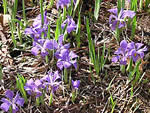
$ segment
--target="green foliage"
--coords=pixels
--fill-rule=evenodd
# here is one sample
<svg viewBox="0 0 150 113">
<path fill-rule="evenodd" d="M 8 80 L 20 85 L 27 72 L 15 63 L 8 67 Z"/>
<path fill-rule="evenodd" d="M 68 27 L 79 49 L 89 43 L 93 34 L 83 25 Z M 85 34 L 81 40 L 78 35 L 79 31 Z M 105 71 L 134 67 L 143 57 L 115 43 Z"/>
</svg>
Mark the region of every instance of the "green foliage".
<svg viewBox="0 0 150 113">
<path fill-rule="evenodd" d="M 137 0 L 131 0 L 131 10 L 135 11 L 136 13 L 137 9 Z"/>
<path fill-rule="evenodd" d="M 3 4 L 4 14 L 7 14 L 7 0 L 3 0 Z"/>
<path fill-rule="evenodd" d="M 81 34 L 80 36 L 81 30 L 81 21 L 80 10 L 78 13 L 78 20 L 76 33 L 76 37 L 77 47 L 79 48 L 81 43 L 80 40 L 80 38 Z"/>
<path fill-rule="evenodd" d="M 23 14 L 23 19 L 25 22 L 26 25 L 26 20 L 25 7 L 25 2 L 26 1 L 22 0 L 22 4 Z"/>
<path fill-rule="evenodd" d="M 72 91 L 72 102 L 74 102 L 76 97 L 75 91 L 76 90 Z"/>
<path fill-rule="evenodd" d="M 104 70 L 104 66 L 106 62 L 107 58 L 105 58 L 105 53 L 106 47 L 104 42 L 102 53 L 102 56 L 100 56 L 100 68 L 102 72 Z M 100 55 L 99 53 L 98 55 Z M 98 58 L 99 60 L 99 57 Z"/>
<path fill-rule="evenodd" d="M 71 0 L 71 5 L 68 9 L 67 12 L 68 10 L 68 15 L 71 16 L 72 16 L 73 8 L 74 4 L 73 6 L 73 0 Z"/>
<path fill-rule="evenodd" d="M 94 67 L 96 71 L 97 75 L 98 73 L 99 75 L 100 71 L 103 71 L 105 62 L 106 62 L 105 53 L 105 48 L 106 50 L 105 43 L 104 43 L 101 57 L 100 54 L 100 50 L 98 47 L 98 53 L 96 56 L 95 51 L 95 46 L 93 41 L 91 35 L 89 24 L 89 21 L 87 17 L 86 22 L 86 26 L 88 37 L 88 41 L 89 51 L 89 55 L 91 59 L 91 61 L 94 65 Z"/>
<path fill-rule="evenodd" d="M 22 95 L 25 100 L 26 104 L 27 102 L 27 96 L 25 91 L 24 88 L 26 81 L 24 77 L 18 74 L 17 73 L 16 82 L 16 86 L 18 90 L 19 88 L 19 92 L 20 91 Z"/>
<path fill-rule="evenodd" d="M 118 12 L 119 13 L 122 7 L 122 3 L 121 0 L 117 0 L 117 4 Z"/>
<path fill-rule="evenodd" d="M 139 8 L 142 10 L 143 8 L 143 0 L 140 0 Z"/>
<path fill-rule="evenodd" d="M 92 60 L 92 63 L 96 62 L 95 61 L 95 57 L 96 59 L 95 54 L 95 48 L 94 44 L 92 40 L 90 29 L 89 24 L 89 20 L 90 19 L 86 18 L 86 26 L 88 37 L 88 38 L 89 52 L 91 60 Z"/>
<path fill-rule="evenodd" d="M 53 104 L 52 103 L 53 98 L 53 94 L 51 90 L 49 101 L 49 105 Z"/>
<path fill-rule="evenodd" d="M 50 0 L 50 1 L 47 8 L 49 9 L 50 7 L 51 9 L 54 3 L 54 0 Z"/>
<path fill-rule="evenodd" d="M 131 39 L 133 39 L 135 35 L 137 22 L 136 20 L 136 16 L 135 16 L 132 21 L 132 30 L 131 35 Z"/>
<path fill-rule="evenodd" d="M 68 83 L 68 72 L 66 68 L 64 68 L 64 83 Z"/>
<path fill-rule="evenodd" d="M 43 0 L 40 0 L 40 10 L 41 16 L 42 26 L 44 23 L 44 17 L 43 4 Z"/>
<path fill-rule="evenodd" d="M 15 0 L 14 3 L 12 14 L 12 19 L 15 19 L 16 17 L 18 5 L 18 0 Z"/>
<path fill-rule="evenodd" d="M 111 94 L 110 96 L 110 101 L 112 105 L 112 108 L 111 113 L 113 113 L 116 105 L 116 100 L 115 103 Z"/>
<path fill-rule="evenodd" d="M 94 16 L 97 21 L 99 15 L 100 5 L 100 4 L 102 0 L 95 0 L 95 3 Z"/>
<path fill-rule="evenodd" d="M 65 6 L 63 9 L 63 19 L 62 20 L 64 21 L 66 19 L 67 11 Z"/>
<path fill-rule="evenodd" d="M 16 46 L 17 48 L 17 42 L 15 38 L 14 32 L 15 30 L 14 25 L 15 27 L 15 24 L 12 19 L 11 22 L 9 24 L 11 32 L 11 38 L 13 42 L 15 48 Z"/>
<path fill-rule="evenodd" d="M 140 59 L 138 62 L 137 60 L 137 64 L 136 62 L 134 69 L 129 73 L 129 80 L 133 80 L 133 84 L 134 84 L 139 80 L 140 76 L 139 65 L 140 67 L 141 61 Z M 135 73 L 136 75 L 134 79 L 134 77 Z"/>
<path fill-rule="evenodd" d="M 47 38 L 50 39 L 50 25 L 49 23 L 48 28 Z"/>
<path fill-rule="evenodd" d="M 149 9 L 150 1 L 150 0 L 145 0 L 145 10 L 148 9 Z"/>
<path fill-rule="evenodd" d="M 56 42 L 57 41 L 59 36 L 61 33 L 61 28 L 62 18 L 61 17 L 57 19 L 56 26 L 55 37 Z"/>
<path fill-rule="evenodd" d="M 116 36 L 115 37 L 119 44 L 120 40 L 121 29 L 118 28 L 118 23 L 117 26 L 115 33 Z"/>
</svg>

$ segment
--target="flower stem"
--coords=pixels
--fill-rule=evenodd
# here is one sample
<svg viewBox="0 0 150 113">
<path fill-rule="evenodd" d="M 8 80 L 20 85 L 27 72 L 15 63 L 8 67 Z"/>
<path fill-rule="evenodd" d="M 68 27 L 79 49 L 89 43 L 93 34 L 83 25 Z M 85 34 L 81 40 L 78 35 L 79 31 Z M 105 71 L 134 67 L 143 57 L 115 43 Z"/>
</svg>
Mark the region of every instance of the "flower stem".
<svg viewBox="0 0 150 113">
<path fill-rule="evenodd" d="M 51 90 L 49 101 L 49 105 L 53 104 L 52 103 L 53 98 L 53 94 Z"/>
<path fill-rule="evenodd" d="M 66 68 L 64 68 L 64 82 L 67 83 L 68 83 L 68 73 Z"/>
<path fill-rule="evenodd" d="M 76 91 L 74 89 L 72 92 L 72 102 L 74 103 L 76 96 Z"/>
<path fill-rule="evenodd" d="M 121 65 L 121 68 L 120 69 L 123 74 L 125 73 L 125 65 Z"/>
<path fill-rule="evenodd" d="M 39 98 L 40 97 L 36 98 L 36 106 L 39 106 L 40 102 Z"/>
<path fill-rule="evenodd" d="M 63 20 L 67 19 L 66 18 L 66 7 L 64 7 L 63 10 Z"/>
</svg>

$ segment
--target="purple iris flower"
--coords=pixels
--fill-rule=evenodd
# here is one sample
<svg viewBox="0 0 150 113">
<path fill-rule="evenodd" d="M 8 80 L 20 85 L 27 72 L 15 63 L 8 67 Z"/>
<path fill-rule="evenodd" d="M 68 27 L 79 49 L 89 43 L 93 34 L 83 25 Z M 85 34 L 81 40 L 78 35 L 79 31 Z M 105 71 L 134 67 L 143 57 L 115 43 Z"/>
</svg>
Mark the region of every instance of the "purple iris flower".
<svg viewBox="0 0 150 113">
<path fill-rule="evenodd" d="M 72 79 L 72 85 L 74 89 L 78 89 L 80 85 L 80 80 L 73 81 Z"/>
<path fill-rule="evenodd" d="M 64 29 L 67 24 L 67 32 L 69 33 L 74 30 L 75 30 L 77 26 L 76 25 L 74 19 L 73 21 L 73 17 L 72 19 L 69 15 L 68 18 L 62 23 L 61 28 Z"/>
<path fill-rule="evenodd" d="M 69 68 L 72 64 L 77 70 L 77 63 L 76 58 L 78 57 L 72 50 L 71 52 L 67 49 L 63 49 L 59 51 L 60 52 L 56 54 L 55 52 L 55 55 L 58 60 L 57 63 L 57 67 L 61 70 L 64 68 Z"/>
<path fill-rule="evenodd" d="M 142 49 L 142 46 L 145 44 L 139 43 L 135 43 L 133 42 L 129 43 L 128 44 L 126 40 L 124 40 L 120 42 L 120 46 L 117 51 L 115 51 L 116 56 L 112 58 L 112 62 L 116 62 L 115 63 L 119 60 L 120 60 L 120 64 L 122 65 L 126 65 L 127 63 L 127 58 L 132 58 L 135 63 L 140 57 L 142 59 L 144 56 L 144 52 L 147 51 L 147 47 L 145 45 Z"/>
<path fill-rule="evenodd" d="M 128 44 L 126 40 L 124 40 L 120 42 L 120 46 L 117 51 L 116 50 L 114 54 L 116 54 L 116 56 L 112 58 L 112 62 L 116 62 L 115 63 L 119 60 L 121 65 L 126 65 L 127 63 L 127 59 L 129 54 L 128 53 L 128 48 L 127 50 Z"/>
<path fill-rule="evenodd" d="M 50 50 L 56 49 L 57 47 L 57 42 L 55 40 L 43 39 L 38 39 L 38 40 L 33 42 L 33 48 L 31 49 L 31 53 L 36 56 L 38 55 L 39 51 L 41 51 L 41 54 L 43 58 L 45 56 L 48 55 L 48 50 L 47 52 L 48 48 Z"/>
<path fill-rule="evenodd" d="M 128 44 L 128 48 L 130 57 L 132 57 L 133 61 L 136 62 L 139 58 L 143 58 L 144 56 L 144 52 L 147 51 L 147 47 L 146 46 L 142 48 L 142 46 L 145 44 L 140 43 L 136 43 L 132 42 Z"/>
<path fill-rule="evenodd" d="M 31 79 L 30 80 L 29 79 L 24 87 L 24 88 L 27 92 L 27 93 L 32 96 L 36 96 L 36 98 L 41 96 L 42 95 L 42 91 L 41 93 L 40 89 L 44 88 L 41 81 L 37 79 L 38 80 L 33 81 L 35 80 Z"/>
<path fill-rule="evenodd" d="M 25 29 L 25 34 L 28 35 L 29 35 L 36 40 L 36 38 L 41 38 L 41 34 L 43 31 L 45 37 L 47 34 L 48 25 L 49 23 L 47 19 L 47 11 L 45 11 L 44 14 L 44 23 L 42 26 L 41 15 L 40 13 L 34 20 L 33 25 L 32 27 L 28 28 Z"/>
<path fill-rule="evenodd" d="M 58 0 L 57 4 L 57 8 L 58 10 L 60 6 L 63 10 L 64 7 L 69 7 L 69 6 L 71 2 L 71 0 Z"/>
<path fill-rule="evenodd" d="M 118 27 L 119 28 L 125 27 L 126 22 L 125 24 L 125 18 L 130 17 L 128 18 L 133 18 L 135 16 L 135 12 L 130 10 L 125 10 L 121 9 L 118 15 L 118 9 L 116 8 L 114 9 L 107 10 L 111 13 L 112 13 L 109 18 L 109 23 L 111 27 L 112 30 L 114 30 Z"/>
<path fill-rule="evenodd" d="M 56 50 L 55 54 L 56 58 L 59 58 L 60 52 L 64 49 L 69 49 L 70 48 L 70 44 L 69 43 L 64 45 L 63 44 L 64 35 L 60 35 L 58 41 L 58 42 L 55 47 L 56 47 Z"/>
<path fill-rule="evenodd" d="M 8 89 L 5 93 L 5 96 L 8 98 L 2 98 L 1 101 L 3 102 L 0 107 L 0 108 L 6 112 L 8 112 L 8 111 L 11 105 L 12 107 L 12 112 L 15 113 L 19 110 L 18 106 L 21 106 L 21 108 L 24 104 L 24 99 L 20 97 L 19 93 L 17 92 L 16 96 L 14 98 L 14 94 L 13 91 L 9 90 Z"/>
<path fill-rule="evenodd" d="M 60 84 L 60 81 L 61 77 L 59 75 L 58 71 L 53 72 L 55 73 L 50 72 L 47 74 L 49 75 L 47 75 L 41 79 L 44 85 L 47 89 L 48 90 L 50 86 L 52 92 L 56 91 L 58 88 Z"/>
<path fill-rule="evenodd" d="M 64 45 L 63 44 L 64 36 L 65 35 L 61 34 L 58 39 L 58 43 L 54 45 L 54 46 L 57 51 L 57 52 L 63 49 L 69 49 L 70 45 L 69 43 Z"/>
</svg>

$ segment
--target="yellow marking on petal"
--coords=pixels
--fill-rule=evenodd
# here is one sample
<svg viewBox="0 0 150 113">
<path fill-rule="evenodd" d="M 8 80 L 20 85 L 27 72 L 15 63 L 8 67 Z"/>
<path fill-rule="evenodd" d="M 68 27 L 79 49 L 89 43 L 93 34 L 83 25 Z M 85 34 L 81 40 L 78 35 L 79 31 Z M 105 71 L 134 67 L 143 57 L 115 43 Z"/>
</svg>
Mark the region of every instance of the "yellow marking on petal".
<svg viewBox="0 0 150 113">
<path fill-rule="evenodd" d="M 135 58 L 137 55 L 135 52 L 134 54 Z"/>
</svg>

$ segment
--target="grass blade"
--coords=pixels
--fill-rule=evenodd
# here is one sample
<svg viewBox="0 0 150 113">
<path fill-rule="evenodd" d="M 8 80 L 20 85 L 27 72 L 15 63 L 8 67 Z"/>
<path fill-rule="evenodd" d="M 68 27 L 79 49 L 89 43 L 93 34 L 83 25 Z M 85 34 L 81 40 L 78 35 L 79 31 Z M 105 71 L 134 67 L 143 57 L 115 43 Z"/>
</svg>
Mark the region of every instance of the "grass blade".
<svg viewBox="0 0 150 113">
<path fill-rule="evenodd" d="M 27 102 L 27 96 L 25 91 L 24 88 L 26 81 L 23 76 L 22 76 L 18 74 L 17 73 L 16 81 L 16 85 L 17 87 L 20 91 L 25 100 L 26 104 Z"/>
<path fill-rule="evenodd" d="M 99 15 L 100 5 L 100 4 L 102 0 L 95 0 L 95 3 L 94 16 L 97 21 Z"/>
<path fill-rule="evenodd" d="M 43 0 L 40 0 L 40 10 L 41 16 L 42 20 L 41 18 L 42 24 L 43 26 L 44 23 L 44 16 L 43 12 L 44 14 L 43 7 Z"/>
<path fill-rule="evenodd" d="M 132 30 L 131 35 L 131 39 L 133 39 L 135 35 L 137 22 L 136 19 L 136 15 L 133 19 L 132 24 Z"/>
<path fill-rule="evenodd" d="M 57 41 L 59 36 L 61 33 L 61 27 L 62 19 L 61 16 L 58 20 L 57 18 L 56 26 L 55 37 L 56 42 Z"/>
<path fill-rule="evenodd" d="M 94 64 L 95 58 L 95 49 L 92 39 L 89 25 L 89 20 L 90 19 L 86 18 L 86 26 L 88 37 L 89 51 L 90 56 L 93 64 Z"/>
<path fill-rule="evenodd" d="M 22 0 L 22 4 L 23 14 L 23 18 L 25 22 L 25 26 L 26 24 L 26 20 L 25 7 L 25 2 L 26 1 Z"/>
<path fill-rule="evenodd" d="M 81 44 L 80 39 L 81 27 L 81 22 L 80 11 L 78 14 L 78 21 L 76 33 L 76 38 L 77 46 L 79 49 L 80 46 L 80 42 Z"/>
<path fill-rule="evenodd" d="M 7 12 L 7 0 L 3 0 L 3 4 L 4 14 L 8 13 Z"/>
</svg>

